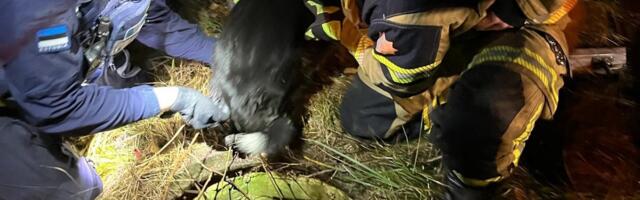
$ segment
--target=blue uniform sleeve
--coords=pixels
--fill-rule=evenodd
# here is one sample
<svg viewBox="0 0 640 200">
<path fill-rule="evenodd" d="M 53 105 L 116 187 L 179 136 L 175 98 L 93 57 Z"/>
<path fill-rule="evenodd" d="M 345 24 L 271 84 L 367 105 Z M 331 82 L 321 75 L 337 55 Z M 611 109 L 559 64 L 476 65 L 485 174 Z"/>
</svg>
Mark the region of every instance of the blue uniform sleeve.
<svg viewBox="0 0 640 200">
<path fill-rule="evenodd" d="M 206 35 L 197 25 L 190 23 L 183 19 L 176 13 L 171 10 L 166 4 L 165 0 L 153 0 L 149 9 L 146 23 L 142 28 L 137 38 L 138 41 L 152 48 L 163 51 L 171 56 L 176 57 L 194 60 L 207 63 L 211 65 L 213 61 L 213 55 L 215 39 Z"/>
<path fill-rule="evenodd" d="M 12 12 L 16 15 L 20 15 L 11 22 L 4 22 L 11 26 L 6 28 L 13 30 L 26 30 L 19 34 L 32 39 L 24 43 L 16 56 L 4 65 L 5 81 L 12 98 L 18 105 L 23 119 L 35 126 L 42 132 L 50 134 L 73 135 L 82 135 L 106 130 L 157 115 L 159 111 L 157 100 L 151 87 L 145 86 L 128 89 L 114 89 L 110 87 L 99 87 L 94 85 L 82 86 L 80 81 L 84 79 L 85 63 L 82 51 L 71 35 L 76 32 L 78 21 L 73 7 L 67 7 L 76 3 L 63 4 L 69 0 L 54 1 L 42 0 L 37 3 L 29 1 L 13 1 L 12 7 L 8 10 L 0 9 L 3 12 Z M 57 30 L 47 34 L 38 35 L 44 30 Z M 69 48 L 58 48 L 64 45 L 68 39 Z M 19 28 L 11 27 L 19 25 L 23 27 Z M 65 29 L 60 27 L 66 27 L 67 31 L 59 31 Z M 58 27 L 58 29 L 53 29 L 49 27 Z"/>
</svg>

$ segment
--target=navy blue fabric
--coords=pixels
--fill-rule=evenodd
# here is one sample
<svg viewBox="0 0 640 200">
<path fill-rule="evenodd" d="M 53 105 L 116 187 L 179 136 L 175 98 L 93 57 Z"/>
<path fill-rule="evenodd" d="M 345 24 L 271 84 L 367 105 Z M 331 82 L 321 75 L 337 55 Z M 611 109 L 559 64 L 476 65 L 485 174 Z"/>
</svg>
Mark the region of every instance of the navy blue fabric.
<svg viewBox="0 0 640 200">
<path fill-rule="evenodd" d="M 386 139 L 385 137 L 387 132 L 396 118 L 395 106 L 392 99 L 386 97 L 370 88 L 356 75 L 350 86 L 345 93 L 340 106 L 340 117 L 343 128 L 348 133 L 354 136 L 370 139 Z"/>
<path fill-rule="evenodd" d="M 393 47 L 399 51 L 392 55 L 383 55 L 395 64 L 405 69 L 413 69 L 418 68 L 434 63 L 439 46 L 442 27 L 436 26 L 406 25 L 398 24 L 388 21 L 380 19 L 374 20 L 369 28 L 369 36 L 375 41 L 380 37 L 380 33 L 385 33 L 385 36 L 388 41 L 393 42 Z"/>
<path fill-rule="evenodd" d="M 87 66 L 82 55 L 82 49 L 75 40 L 71 40 L 71 49 L 48 53 L 39 53 L 37 47 L 36 32 L 41 29 L 58 25 L 65 25 L 73 34 L 78 32 L 78 18 L 75 13 L 75 9 L 78 2 L 74 0 L 61 0 L 57 1 L 41 0 L 27 1 L 17 0 L 3 1 L 0 12 L 3 17 L 8 17 L 0 21 L 0 39 L 9 43 L 2 43 L 0 50 L 0 56 L 8 61 L 4 66 L 7 88 L 21 111 L 21 117 L 30 124 L 35 126 L 43 133 L 73 135 L 88 134 L 106 130 L 153 116 L 159 113 L 159 107 L 151 87 L 144 86 L 128 89 L 114 89 L 110 87 L 92 85 L 81 86 Z"/>
<path fill-rule="evenodd" d="M 40 134 L 31 126 L 19 120 L 4 117 L 0 117 L 0 128 L 3 132 L 0 137 L 0 170 L 0 199 L 41 199 L 64 200 L 76 200 L 95 199 L 102 189 L 102 184 L 93 167 L 89 166 L 85 159 L 76 157 L 61 145 L 59 136 Z"/>
<path fill-rule="evenodd" d="M 0 67 L 0 98 L 1 98 L 8 92 L 8 88 L 5 76 L 5 72 L 4 72 L 3 68 Z"/>
<path fill-rule="evenodd" d="M 413 119 L 406 122 L 400 130 L 388 136 L 386 134 L 392 126 L 393 121 L 397 118 L 395 105 L 392 99 L 388 98 L 372 89 L 368 86 L 356 75 L 350 86 L 345 93 L 339 108 L 341 123 L 345 131 L 350 134 L 359 138 L 366 139 L 377 139 L 389 143 L 394 143 L 418 137 L 422 130 L 422 119 L 419 113 Z"/>
<path fill-rule="evenodd" d="M 165 0 L 153 0 L 149 9 L 146 23 L 142 28 L 137 38 L 138 41 L 152 48 L 163 51 L 171 56 L 199 61 L 207 63 L 211 65 L 213 61 L 213 52 L 215 44 L 215 40 L 211 37 L 207 37 L 202 30 L 201 30 L 194 24 L 189 23 L 167 7 Z"/>
<path fill-rule="evenodd" d="M 446 104 L 439 106 L 430 113 L 430 118 L 432 122 L 430 137 L 432 143 L 439 147 L 443 155 L 444 167 L 458 172 L 469 178 L 480 179 L 486 179 L 499 176 L 496 160 L 499 148 L 502 144 L 503 135 L 525 104 L 525 97 L 521 78 L 519 74 L 501 65 L 480 65 L 467 70 L 449 90 Z"/>
<path fill-rule="evenodd" d="M 356 2 L 362 10 L 362 20 L 370 26 L 371 22 L 376 19 L 382 19 L 386 17 L 391 17 L 404 14 L 423 12 L 435 9 L 442 8 L 461 7 L 476 8 L 480 0 L 405 0 L 401 1 L 395 0 L 365 0 L 364 2 L 360 1 Z"/>
</svg>

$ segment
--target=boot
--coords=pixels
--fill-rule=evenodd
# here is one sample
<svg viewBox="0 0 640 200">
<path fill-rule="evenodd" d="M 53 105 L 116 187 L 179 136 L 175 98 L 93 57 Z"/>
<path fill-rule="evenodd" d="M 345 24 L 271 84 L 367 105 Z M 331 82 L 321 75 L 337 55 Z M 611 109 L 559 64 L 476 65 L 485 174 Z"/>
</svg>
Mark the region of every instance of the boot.
<svg viewBox="0 0 640 200">
<path fill-rule="evenodd" d="M 451 170 L 446 170 L 448 171 L 445 176 L 445 182 L 447 185 L 443 200 L 480 200 L 495 199 L 496 192 L 498 183 L 493 183 L 487 186 L 483 187 L 476 187 L 467 185 L 462 182 Z"/>
</svg>

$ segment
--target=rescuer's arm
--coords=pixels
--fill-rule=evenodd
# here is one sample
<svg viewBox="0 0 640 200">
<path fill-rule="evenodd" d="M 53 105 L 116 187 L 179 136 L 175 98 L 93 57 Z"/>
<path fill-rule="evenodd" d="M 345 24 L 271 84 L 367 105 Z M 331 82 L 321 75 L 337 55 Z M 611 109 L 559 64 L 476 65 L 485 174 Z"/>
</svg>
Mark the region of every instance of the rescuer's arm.
<svg viewBox="0 0 640 200">
<path fill-rule="evenodd" d="M 38 128 L 43 134 L 80 135 L 93 133 L 110 129 L 157 115 L 162 109 L 182 113 L 187 121 L 197 128 L 201 128 L 215 121 L 225 120 L 228 116 L 225 106 L 210 101 L 203 95 L 190 89 L 179 87 L 155 89 L 149 86 L 142 86 L 126 89 L 114 89 L 110 87 L 93 85 L 82 86 L 80 81 L 84 80 L 85 63 L 82 50 L 72 36 L 78 23 L 75 11 L 54 2 L 36 4 L 34 9 L 49 9 L 50 12 L 22 12 L 25 16 L 17 17 L 8 29 L 17 31 L 21 34 L 11 34 L 17 37 L 26 38 L 16 49 L 16 55 L 4 65 L 4 82 L 11 96 L 11 100 L 17 104 L 22 119 Z"/>
<path fill-rule="evenodd" d="M 206 35 L 197 25 L 190 23 L 183 19 L 176 13 L 171 10 L 166 4 L 165 0 L 153 0 L 149 9 L 146 23 L 142 28 L 137 38 L 138 41 L 152 48 L 163 51 L 171 56 L 203 62 L 211 65 L 213 61 L 213 54 L 215 43 L 215 39 Z"/>
</svg>

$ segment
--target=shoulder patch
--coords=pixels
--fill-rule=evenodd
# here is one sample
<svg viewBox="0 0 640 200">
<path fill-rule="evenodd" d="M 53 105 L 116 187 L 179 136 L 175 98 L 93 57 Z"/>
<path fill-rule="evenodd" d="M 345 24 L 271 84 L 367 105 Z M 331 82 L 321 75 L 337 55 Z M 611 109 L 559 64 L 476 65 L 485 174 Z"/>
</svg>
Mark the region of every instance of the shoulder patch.
<svg viewBox="0 0 640 200">
<path fill-rule="evenodd" d="M 37 45 L 39 53 L 52 53 L 70 49 L 70 34 L 68 29 L 66 25 L 62 24 L 63 25 L 58 25 L 46 28 L 40 29 L 37 33 Z"/>
</svg>

